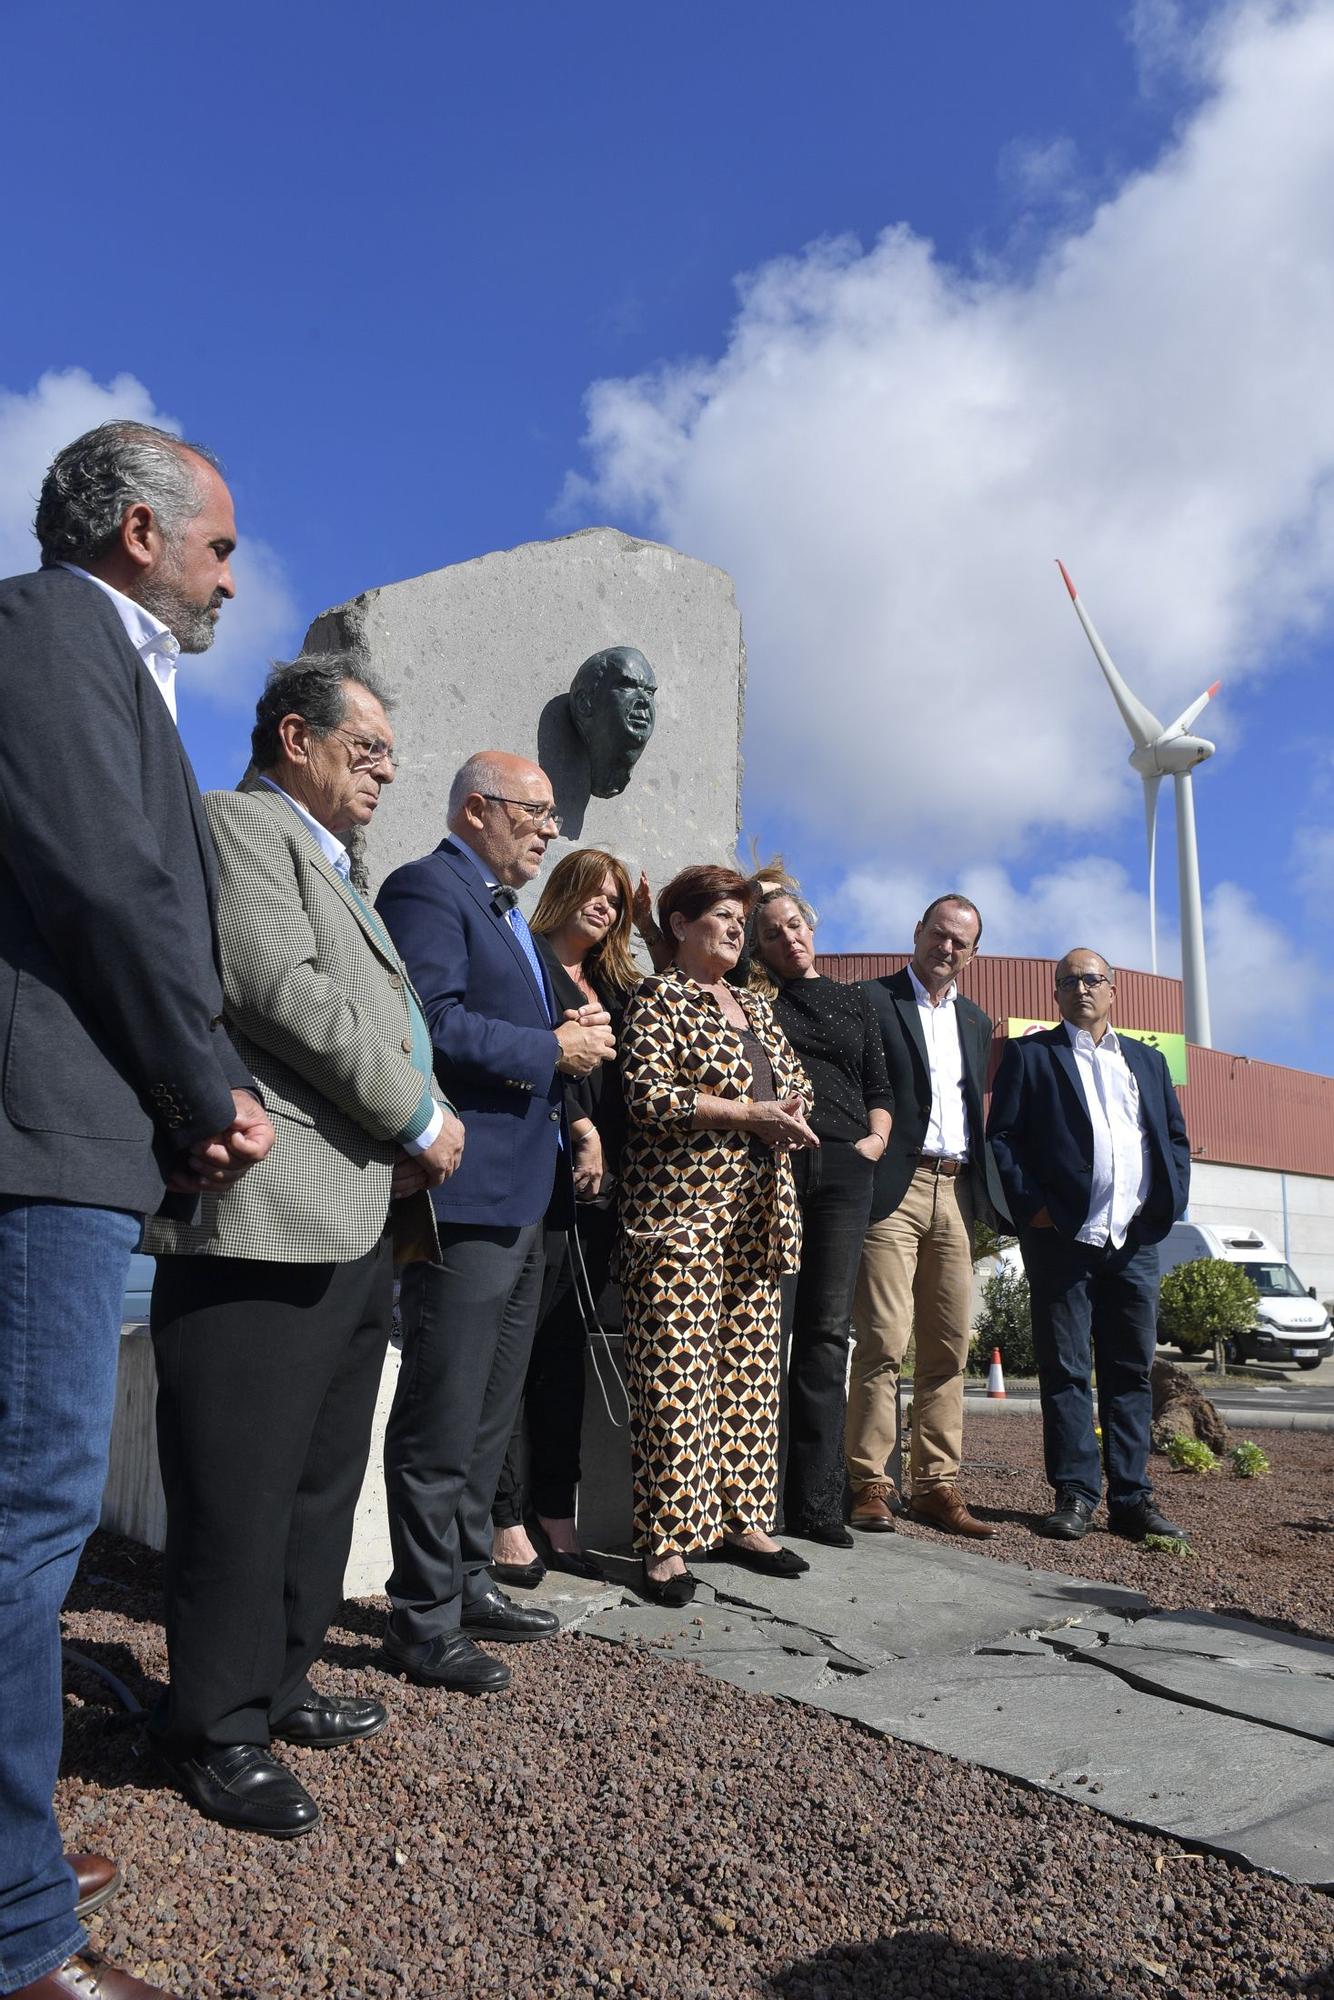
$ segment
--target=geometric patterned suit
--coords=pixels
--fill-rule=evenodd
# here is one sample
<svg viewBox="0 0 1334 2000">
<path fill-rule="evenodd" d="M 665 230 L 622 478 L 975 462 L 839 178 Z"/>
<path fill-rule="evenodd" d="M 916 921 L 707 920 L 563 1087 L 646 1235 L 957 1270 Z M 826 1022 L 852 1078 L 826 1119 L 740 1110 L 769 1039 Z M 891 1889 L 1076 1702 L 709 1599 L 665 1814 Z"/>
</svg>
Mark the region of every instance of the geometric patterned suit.
<svg viewBox="0 0 1334 2000">
<path fill-rule="evenodd" d="M 802 1226 L 788 1154 L 752 1147 L 745 1132 L 691 1130 L 697 1094 L 747 1100 L 754 1088 L 741 1037 L 706 990 L 674 968 L 644 980 L 628 1008 L 619 1045 L 629 1127 L 622 1165 L 620 1271 L 630 1410 L 635 1545 L 653 1557 L 711 1547 L 723 1534 L 769 1529 L 775 1517 L 779 1397 L 780 1276 L 798 1266 Z M 737 990 L 735 996 L 772 1062 L 775 1096 L 813 1102 L 809 1082 L 760 994 Z"/>
</svg>

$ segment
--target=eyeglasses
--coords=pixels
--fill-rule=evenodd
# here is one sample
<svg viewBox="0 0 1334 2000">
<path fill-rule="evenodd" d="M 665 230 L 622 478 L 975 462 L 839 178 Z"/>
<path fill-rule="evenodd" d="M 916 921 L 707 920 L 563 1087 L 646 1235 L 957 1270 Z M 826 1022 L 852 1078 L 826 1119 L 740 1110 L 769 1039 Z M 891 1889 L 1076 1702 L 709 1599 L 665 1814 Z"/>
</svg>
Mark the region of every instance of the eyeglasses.
<svg viewBox="0 0 1334 2000">
<path fill-rule="evenodd" d="M 489 802 L 511 804 L 536 826 L 550 826 L 555 833 L 559 833 L 563 823 L 562 815 L 557 812 L 552 803 L 534 804 L 530 801 L 514 799 L 492 794 L 478 794 Z"/>
<path fill-rule="evenodd" d="M 1057 991 L 1070 991 L 1078 987 L 1093 991 L 1104 985 L 1109 985 L 1113 983 L 1109 976 L 1101 973 L 1071 973 L 1063 976 L 1056 981 Z"/>
<path fill-rule="evenodd" d="M 340 737 L 353 748 L 355 753 L 350 760 L 352 771 L 368 770 L 379 764 L 387 762 L 391 769 L 397 770 L 399 760 L 398 755 L 384 739 L 363 736 L 341 728 L 334 728 L 330 733 Z"/>
</svg>

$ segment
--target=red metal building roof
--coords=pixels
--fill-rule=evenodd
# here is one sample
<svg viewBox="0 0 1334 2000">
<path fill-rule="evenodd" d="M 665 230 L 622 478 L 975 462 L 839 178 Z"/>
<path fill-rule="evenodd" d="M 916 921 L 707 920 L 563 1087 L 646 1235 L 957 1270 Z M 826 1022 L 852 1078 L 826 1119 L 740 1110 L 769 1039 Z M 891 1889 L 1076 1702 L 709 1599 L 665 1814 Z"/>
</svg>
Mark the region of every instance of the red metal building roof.
<svg viewBox="0 0 1334 2000">
<path fill-rule="evenodd" d="M 1179 1091 L 1194 1156 L 1205 1161 L 1334 1178 L 1334 1079 L 1191 1044 L 1188 1048 L 1189 1083 Z M 961 988 L 997 1022 L 993 1072 L 1010 1019 L 1054 1018 L 1054 960 L 981 956 L 967 969 Z M 1125 1026 L 1179 1034 L 1184 1030 L 1181 980 L 1134 971 L 1117 972 L 1116 1016 Z M 905 966 L 907 953 L 888 954 L 821 954 L 816 962 L 823 973 L 844 982 L 883 977 Z"/>
</svg>

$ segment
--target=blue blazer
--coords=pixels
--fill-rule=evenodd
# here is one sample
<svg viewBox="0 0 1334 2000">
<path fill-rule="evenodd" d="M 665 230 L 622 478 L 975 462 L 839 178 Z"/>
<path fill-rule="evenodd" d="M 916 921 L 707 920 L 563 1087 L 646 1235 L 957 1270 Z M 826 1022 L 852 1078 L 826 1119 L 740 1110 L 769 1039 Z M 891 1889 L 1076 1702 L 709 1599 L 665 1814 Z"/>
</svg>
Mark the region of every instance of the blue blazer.
<svg viewBox="0 0 1334 2000">
<path fill-rule="evenodd" d="M 1021 1231 L 1045 1205 L 1059 1234 L 1074 1239 L 1088 1218 L 1092 1182 L 1092 1127 L 1065 1023 L 1007 1043 L 993 1086 L 987 1133 L 1012 1221 Z M 1160 1241 L 1185 1211 L 1189 1194 L 1190 1148 L 1180 1107 L 1162 1052 L 1127 1036 L 1119 1038 L 1121 1050 L 1138 1086 L 1150 1153 L 1151 1181 L 1144 1205 L 1131 1227 L 1130 1240 L 1144 1244 Z"/>
<path fill-rule="evenodd" d="M 541 988 L 506 917 L 494 907 L 483 878 L 470 856 L 447 838 L 433 853 L 393 871 L 381 888 L 376 907 L 409 971 L 433 1039 L 435 1074 L 466 1127 L 463 1160 L 453 1176 L 431 1195 L 440 1222 L 508 1229 L 542 1220 L 555 1192 L 564 1198 L 570 1177 L 569 1146 L 552 1023 L 560 1018 L 544 973 Z"/>
</svg>

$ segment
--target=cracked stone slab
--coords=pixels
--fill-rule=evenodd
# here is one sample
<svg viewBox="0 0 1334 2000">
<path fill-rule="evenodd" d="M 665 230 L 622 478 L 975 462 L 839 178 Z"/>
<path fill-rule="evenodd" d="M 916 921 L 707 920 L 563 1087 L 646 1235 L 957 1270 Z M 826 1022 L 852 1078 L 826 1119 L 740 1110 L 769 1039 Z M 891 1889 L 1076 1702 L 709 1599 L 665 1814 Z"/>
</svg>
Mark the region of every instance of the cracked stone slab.
<svg viewBox="0 0 1334 2000">
<path fill-rule="evenodd" d="M 1296 1736 L 1231 1716 L 1215 1716 L 1130 1687 L 1111 1674 L 1090 1673 L 1083 1661 L 973 1655 L 952 1661 L 933 1660 L 929 1679 L 916 1661 L 895 1661 L 806 1698 L 873 1730 L 977 1763 L 1125 1820 L 1231 1856 L 1315 1887 L 1334 1885 L 1334 1751 Z"/>
<path fill-rule="evenodd" d="M 1197 1656 L 1238 1668 L 1334 1678 L 1334 1643 L 1240 1619 L 1202 1611 L 1158 1612 L 1108 1633 L 1108 1644 Z M 1334 1688 L 1327 1691 L 1334 1703 Z"/>
<path fill-rule="evenodd" d="M 809 1632 L 775 1621 L 763 1612 L 753 1617 L 736 1606 L 721 1606 L 697 1599 L 683 1607 L 661 1607 L 638 1602 L 604 1609 L 582 1626 L 585 1635 L 615 1641 L 639 1641 L 683 1651 L 708 1650 L 712 1652 L 773 1650 L 777 1652 L 817 1655 L 823 1661 L 828 1650 Z"/>
<path fill-rule="evenodd" d="M 1065 1626 L 1103 1611 L 1129 1616 L 1149 1610 L 1149 1600 L 1135 1591 L 1012 1565 L 945 1545 L 884 1536 L 864 1539 L 832 1563 L 823 1557 L 808 1574 L 792 1580 L 767 1578 L 740 1566 L 713 1562 L 708 1575 L 719 1600 L 773 1615 L 815 1634 L 832 1649 L 867 1669 L 894 1659 L 965 1654 L 1010 1636 Z"/>
<path fill-rule="evenodd" d="M 1217 1713 L 1240 1717 L 1328 1744 L 1334 1744 L 1334 1686 L 1322 1677 L 1295 1671 L 1239 1667 L 1231 1663 L 1149 1648 L 1139 1648 L 1119 1642 L 1099 1649 L 1083 1649 L 1075 1656 L 1081 1665 L 1092 1666 L 1116 1676 L 1144 1692 L 1169 1696 Z"/>
<path fill-rule="evenodd" d="M 737 1650 L 714 1654 L 702 1649 L 686 1657 L 703 1671 L 744 1691 L 798 1700 L 808 1700 L 831 1682 L 829 1664 L 822 1655 L 795 1655 L 768 1649 L 750 1652 Z"/>
</svg>

